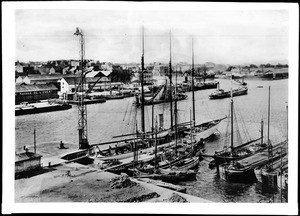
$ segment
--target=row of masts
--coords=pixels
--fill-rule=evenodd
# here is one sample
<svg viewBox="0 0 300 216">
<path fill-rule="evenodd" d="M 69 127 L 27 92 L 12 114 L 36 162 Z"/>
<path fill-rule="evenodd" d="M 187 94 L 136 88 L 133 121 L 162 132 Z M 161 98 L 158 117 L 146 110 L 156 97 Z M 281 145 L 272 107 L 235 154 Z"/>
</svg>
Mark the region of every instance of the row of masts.
<svg viewBox="0 0 300 216">
<path fill-rule="evenodd" d="M 172 83 L 173 85 L 172 78 L 172 43 L 171 30 L 170 32 L 170 49 L 169 70 L 169 82 L 170 86 L 169 90 L 170 108 L 170 127 L 171 131 L 175 130 L 175 146 L 177 146 L 177 142 L 178 138 L 177 135 L 178 117 L 178 113 L 177 102 L 176 98 L 175 98 L 174 103 L 174 115 L 175 125 L 173 122 L 173 98 Z M 142 140 L 144 140 L 145 128 L 145 120 L 144 99 L 144 90 L 143 86 L 144 82 L 144 73 L 145 69 L 144 64 L 144 28 L 143 26 L 143 31 L 142 36 L 143 34 L 142 43 L 142 47 L 141 68 L 141 74 L 140 78 L 141 82 L 141 122 Z M 192 86 L 191 84 L 192 92 L 192 111 L 193 109 L 192 118 L 192 124 L 191 126 L 195 127 L 195 106 L 194 85 L 194 56 L 193 41 L 193 37 L 192 40 Z M 154 125 L 154 103 L 152 103 L 152 137 L 155 132 Z M 177 72 L 175 75 L 175 97 L 176 97 L 177 93 Z"/>
</svg>

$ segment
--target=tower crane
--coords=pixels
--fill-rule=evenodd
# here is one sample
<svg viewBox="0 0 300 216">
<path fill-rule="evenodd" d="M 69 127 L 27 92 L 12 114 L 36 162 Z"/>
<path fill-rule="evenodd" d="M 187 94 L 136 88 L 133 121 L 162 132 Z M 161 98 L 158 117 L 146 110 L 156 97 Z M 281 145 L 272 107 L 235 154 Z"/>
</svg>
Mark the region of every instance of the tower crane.
<svg viewBox="0 0 300 216">
<path fill-rule="evenodd" d="M 85 75 L 83 71 L 84 48 L 84 38 L 82 30 L 80 30 L 77 26 L 75 34 L 73 35 L 79 36 L 80 50 L 80 70 L 81 70 L 79 87 L 76 92 L 78 100 L 78 123 L 79 143 L 79 149 L 86 149 L 90 147 L 89 144 L 88 140 L 87 127 L 87 108 L 85 102 L 84 104 L 85 92 Z"/>
</svg>

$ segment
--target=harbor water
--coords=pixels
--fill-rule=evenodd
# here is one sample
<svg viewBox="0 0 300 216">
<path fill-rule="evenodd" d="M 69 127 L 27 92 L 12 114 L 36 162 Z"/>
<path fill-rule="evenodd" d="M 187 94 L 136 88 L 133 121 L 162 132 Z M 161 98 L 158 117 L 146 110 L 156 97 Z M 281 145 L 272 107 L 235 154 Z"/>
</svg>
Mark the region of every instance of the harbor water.
<svg viewBox="0 0 300 216">
<path fill-rule="evenodd" d="M 276 143 L 287 139 L 287 112 L 286 108 L 288 100 L 288 79 L 278 80 L 245 79 L 248 85 L 248 95 L 233 97 L 236 116 L 236 121 L 233 126 L 238 126 L 241 139 L 235 139 L 233 144 L 237 145 L 241 142 L 260 137 L 261 122 L 262 118 L 264 122 L 264 139 L 267 139 L 268 91 L 268 87 L 271 86 L 271 104 L 269 137 L 272 143 Z M 33 132 L 35 127 L 36 133 L 36 140 L 37 152 L 42 153 L 44 148 L 51 143 L 56 143 L 62 141 L 68 144 L 70 150 L 78 149 L 78 111 L 76 106 L 68 110 L 20 116 L 16 116 L 15 121 L 15 144 L 16 152 L 22 152 L 24 146 L 32 150 L 34 143 L 34 137 Z M 182 182 L 181 184 L 187 187 L 187 193 L 215 202 L 244 202 L 248 203 L 269 202 L 280 202 L 279 192 L 271 191 L 265 191 L 262 187 L 260 183 L 246 184 L 238 184 L 228 183 L 220 179 L 216 170 L 207 167 L 212 158 L 205 158 L 200 163 L 197 181 L 189 182 Z M 88 135 L 89 144 L 93 144 L 112 141 L 114 136 L 125 134 L 135 133 L 136 129 L 136 124 L 139 129 L 141 120 L 140 113 L 140 109 L 133 104 L 135 97 L 116 100 L 108 100 L 104 103 L 87 105 Z M 223 117 L 229 115 L 230 102 L 230 98 L 214 100 L 210 100 L 208 95 L 216 90 L 214 89 L 195 91 L 195 114 L 196 124 Z M 227 130 L 229 118 L 222 121 L 219 126 L 218 131 L 215 135 L 205 142 L 206 154 L 212 154 L 216 151 L 221 150 L 225 145 L 229 146 Z M 178 122 L 188 122 L 191 120 L 192 106 L 192 93 L 187 91 L 188 99 L 178 102 Z M 154 120 L 159 113 L 164 115 L 164 127 L 169 129 L 170 123 L 170 103 L 155 105 L 154 110 Z M 227 90 L 231 88 L 237 88 L 239 84 L 228 79 L 214 79 L 220 83 L 220 88 Z M 146 130 L 150 130 L 152 123 L 152 107 L 148 105 L 145 109 L 145 124 Z"/>
</svg>

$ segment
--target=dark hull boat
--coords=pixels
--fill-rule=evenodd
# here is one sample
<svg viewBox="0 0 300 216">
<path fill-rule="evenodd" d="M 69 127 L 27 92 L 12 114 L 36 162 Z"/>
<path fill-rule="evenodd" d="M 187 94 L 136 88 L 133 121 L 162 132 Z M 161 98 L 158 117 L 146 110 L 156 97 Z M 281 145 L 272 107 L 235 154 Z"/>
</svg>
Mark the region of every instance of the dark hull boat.
<svg viewBox="0 0 300 216">
<path fill-rule="evenodd" d="M 255 169 L 259 167 L 267 165 L 279 159 L 283 155 L 277 154 L 276 154 L 271 158 L 270 159 L 268 150 L 265 150 L 261 152 L 253 155 L 240 160 L 237 160 L 230 163 L 227 163 L 220 165 L 219 171 L 220 173 L 220 177 L 225 180 L 229 182 L 245 183 L 256 182 L 257 180 L 255 172 Z M 273 147 L 273 151 L 275 152 L 282 148 L 286 143 L 287 142 L 282 142 Z"/>
<path fill-rule="evenodd" d="M 72 106 L 71 105 L 67 103 L 59 104 L 54 103 L 52 104 L 40 103 L 36 103 L 34 104 L 20 105 L 15 107 L 15 116 L 30 114 L 42 113 L 47 112 L 57 111 L 62 110 L 66 110 L 72 108 Z"/>
<path fill-rule="evenodd" d="M 200 157 L 196 156 L 197 157 L 187 158 L 184 160 L 178 163 L 173 165 L 172 167 L 173 169 L 188 170 L 197 170 L 199 165 L 200 159 Z"/>
<path fill-rule="evenodd" d="M 225 150 L 217 152 L 213 155 L 214 161 L 214 166 L 218 166 L 224 163 L 228 163 L 232 161 L 242 159 L 250 156 L 254 154 L 262 151 L 266 149 L 267 149 L 267 145 L 263 143 L 256 143 L 262 138 L 258 138 L 258 139 L 253 140 L 236 147 L 232 148 L 234 149 L 230 151 Z"/>
<path fill-rule="evenodd" d="M 198 82 L 200 83 L 195 83 L 194 87 L 194 91 L 200 90 L 211 89 L 217 88 L 218 84 L 219 83 L 215 81 L 213 82 L 208 82 L 202 83 Z"/>
<path fill-rule="evenodd" d="M 285 155 L 277 159 L 279 160 L 273 161 L 272 166 L 268 165 L 267 166 L 257 167 L 255 170 L 256 177 L 259 182 L 264 183 L 268 182 L 267 180 L 269 176 L 274 176 L 277 182 L 279 183 L 279 181 L 277 181 L 277 178 L 280 177 L 281 173 L 283 173 L 287 172 L 288 168 L 288 159 L 287 154 L 282 154 Z"/>
<path fill-rule="evenodd" d="M 222 89 L 218 89 L 217 91 L 209 95 L 209 98 L 212 99 L 219 99 L 231 97 L 231 91 L 225 91 Z M 232 91 L 232 95 L 233 97 L 237 96 L 246 95 L 248 92 L 248 88 L 243 86 L 244 87 L 241 87 L 237 89 L 233 89 Z"/>
</svg>

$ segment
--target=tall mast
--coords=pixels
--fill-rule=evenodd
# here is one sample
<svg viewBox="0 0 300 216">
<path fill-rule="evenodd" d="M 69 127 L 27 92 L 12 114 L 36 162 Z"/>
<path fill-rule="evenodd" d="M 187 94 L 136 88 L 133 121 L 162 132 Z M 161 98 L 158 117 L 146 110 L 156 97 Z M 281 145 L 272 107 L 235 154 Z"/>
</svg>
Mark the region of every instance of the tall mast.
<svg viewBox="0 0 300 216">
<path fill-rule="evenodd" d="M 268 124 L 267 139 L 267 143 L 269 146 L 270 142 L 269 138 L 270 124 L 270 87 L 269 85 L 269 89 L 268 102 Z"/>
<path fill-rule="evenodd" d="M 233 152 L 233 147 L 234 149 L 233 140 L 233 134 L 234 136 L 233 129 L 233 97 L 232 86 L 231 88 L 231 115 L 230 113 L 231 117 L 231 155 Z M 231 86 L 232 84 L 232 73 L 231 75 Z"/>
<path fill-rule="evenodd" d="M 262 117 L 261 122 L 261 146 L 263 143 L 264 134 L 263 136 L 264 131 L 263 133 L 264 126 L 264 122 Z"/>
<path fill-rule="evenodd" d="M 174 106 L 175 122 L 175 152 L 177 156 L 177 140 L 178 142 L 177 132 L 178 116 L 177 102 L 176 98 L 174 102 Z M 177 70 L 175 73 L 175 97 L 177 94 Z"/>
<path fill-rule="evenodd" d="M 158 167 L 157 158 L 157 119 L 156 117 L 155 126 L 155 171 Z"/>
<path fill-rule="evenodd" d="M 173 100 L 172 97 L 172 71 L 171 56 L 171 29 L 170 32 L 170 54 L 169 69 L 169 75 L 170 85 L 170 89 L 169 94 L 170 92 L 169 98 L 170 96 L 169 100 L 170 98 L 170 116 L 171 126 L 171 130 L 173 130 L 173 109 L 172 105 L 173 107 L 172 100 Z"/>
<path fill-rule="evenodd" d="M 143 85 L 144 87 L 144 72 L 145 68 L 144 67 L 144 26 L 143 28 L 143 32 L 142 45 L 142 49 L 141 66 L 141 97 L 141 125 L 142 135 L 142 139 L 144 139 L 145 127 L 145 121 L 144 104 L 144 90 Z"/>
<path fill-rule="evenodd" d="M 270 124 L 270 87 L 269 85 L 269 89 L 268 104 L 268 128 L 267 137 L 268 153 L 268 159 L 270 160 L 273 156 L 272 146 L 269 138 Z M 271 160 L 271 165 L 270 167 L 272 171 L 273 168 L 273 163 Z"/>
<path fill-rule="evenodd" d="M 193 127 L 195 127 L 195 101 L 194 86 L 194 54 L 193 41 L 193 37 L 192 39 L 192 102 L 193 118 Z"/>
<path fill-rule="evenodd" d="M 287 115 L 287 134 L 286 132 L 287 136 L 287 142 L 288 140 L 288 104 L 286 105 Z"/>
<path fill-rule="evenodd" d="M 233 100 L 231 95 L 231 154 L 233 151 L 233 147 L 234 149 L 233 142 Z M 232 96 L 232 93 L 231 94 Z"/>
<path fill-rule="evenodd" d="M 152 100 L 152 106 L 151 104 L 152 113 L 151 111 L 152 115 L 152 128 L 151 126 L 152 130 L 152 137 L 153 139 L 154 131 L 154 104 Z M 154 94 L 154 93 L 153 89 L 154 85 L 152 85 L 152 98 Z"/>
</svg>

